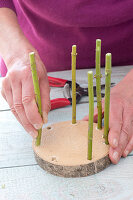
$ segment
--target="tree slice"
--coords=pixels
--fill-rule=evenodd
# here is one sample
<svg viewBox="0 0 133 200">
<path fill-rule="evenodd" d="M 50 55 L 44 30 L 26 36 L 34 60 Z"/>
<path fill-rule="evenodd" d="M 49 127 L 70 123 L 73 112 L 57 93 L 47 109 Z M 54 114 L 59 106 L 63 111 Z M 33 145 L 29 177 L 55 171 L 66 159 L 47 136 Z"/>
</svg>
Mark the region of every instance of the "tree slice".
<svg viewBox="0 0 133 200">
<path fill-rule="evenodd" d="M 66 122 L 61 122 L 53 124 L 51 126 L 44 128 L 42 132 L 41 145 L 39 146 L 35 146 L 35 139 L 33 142 L 33 148 L 36 160 L 39 165 L 45 170 L 55 175 L 66 177 L 81 177 L 91 175 L 97 173 L 101 171 L 110 165 L 110 160 L 108 154 L 109 146 L 104 143 L 103 134 L 103 129 L 98 131 L 97 126 L 94 122 L 93 139 L 92 160 L 87 160 L 88 144 L 88 121 L 79 121 L 78 120 L 76 124 L 72 124 L 71 121 L 64 121 Z"/>
</svg>

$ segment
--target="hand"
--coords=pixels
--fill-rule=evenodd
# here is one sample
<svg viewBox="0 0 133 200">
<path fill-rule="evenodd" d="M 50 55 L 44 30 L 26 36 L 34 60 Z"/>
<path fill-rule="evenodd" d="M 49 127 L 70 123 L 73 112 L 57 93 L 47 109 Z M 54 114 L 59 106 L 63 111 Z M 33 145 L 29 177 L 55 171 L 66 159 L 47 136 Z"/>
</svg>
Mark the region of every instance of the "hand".
<svg viewBox="0 0 133 200">
<path fill-rule="evenodd" d="M 9 64 L 8 68 L 8 72 L 2 83 L 2 92 L 1 92 L 3 96 L 8 103 L 10 107 L 12 112 L 20 123 L 21 123 L 24 128 L 31 136 L 36 137 L 37 137 L 38 134 L 37 129 L 41 128 L 43 124 L 43 122 L 47 122 L 47 116 L 50 109 L 50 94 L 49 96 L 50 91 L 49 86 L 46 69 L 45 68 L 37 52 L 35 52 L 36 64 L 37 68 L 37 72 L 39 80 L 40 89 L 42 105 L 43 117 L 43 121 L 38 111 L 38 109 L 35 100 L 34 90 L 33 86 L 32 75 L 30 67 L 29 53 L 25 54 L 23 58 L 19 59 L 19 58 Z"/>
<path fill-rule="evenodd" d="M 110 104 L 109 126 L 109 134 L 108 138 L 110 146 L 109 151 L 109 156 L 112 162 L 112 163 L 117 164 L 121 157 L 121 156 L 126 157 L 133 149 L 133 85 L 132 87 L 133 79 L 133 70 L 128 73 L 128 74 L 122 81 L 113 88 L 111 89 Z M 97 112 L 97 108 L 95 108 L 94 115 L 94 122 L 97 122 L 98 113 Z M 104 115 L 104 98 L 102 101 L 102 111 Z M 85 119 L 83 120 L 88 120 L 88 116 L 87 116 L 83 118 Z"/>
</svg>

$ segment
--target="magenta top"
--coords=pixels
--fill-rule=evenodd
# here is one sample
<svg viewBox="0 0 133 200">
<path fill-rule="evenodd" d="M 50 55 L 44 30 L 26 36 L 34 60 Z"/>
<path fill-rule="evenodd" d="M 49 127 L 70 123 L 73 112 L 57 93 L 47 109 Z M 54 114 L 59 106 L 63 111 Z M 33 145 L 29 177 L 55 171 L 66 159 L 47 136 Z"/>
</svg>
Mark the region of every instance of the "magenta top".
<svg viewBox="0 0 133 200">
<path fill-rule="evenodd" d="M 27 0 L 0 0 L 0 7 L 7 7 L 13 10 L 17 15 L 18 21 L 22 30 L 27 38 L 38 51 L 40 56 L 46 67 L 47 71 L 67 70 L 71 68 L 71 48 L 73 44 L 77 44 L 77 68 L 87 68 L 94 67 L 95 63 L 95 42 L 97 38 L 102 39 L 102 66 L 104 66 L 105 55 L 108 51 L 112 53 L 113 65 L 122 65 L 133 64 L 133 0 L 105 0 L 95 0 L 91 1 L 81 0 L 71 0 L 73 1 L 65 0 Z M 1 73 L 4 77 L 6 73 L 6 68 L 3 61 L 0 62 Z"/>
</svg>

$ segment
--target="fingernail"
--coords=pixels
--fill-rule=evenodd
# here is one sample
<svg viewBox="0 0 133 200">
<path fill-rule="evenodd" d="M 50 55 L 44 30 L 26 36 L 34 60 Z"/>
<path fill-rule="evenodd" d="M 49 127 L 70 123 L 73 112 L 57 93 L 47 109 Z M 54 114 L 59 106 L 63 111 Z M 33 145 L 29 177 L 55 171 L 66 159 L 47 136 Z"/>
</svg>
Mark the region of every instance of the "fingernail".
<svg viewBox="0 0 133 200">
<path fill-rule="evenodd" d="M 46 112 L 43 112 L 43 121 L 45 125 L 48 121 L 48 116 Z"/>
<path fill-rule="evenodd" d="M 115 147 L 119 146 L 118 145 L 118 140 L 115 138 L 113 141 L 114 148 Z"/>
<path fill-rule="evenodd" d="M 124 153 L 126 157 L 129 153 L 129 152 L 127 149 Z"/>
<path fill-rule="evenodd" d="M 37 136 L 37 133 L 33 132 L 29 132 L 30 135 L 34 138 L 38 137 Z"/>
<path fill-rule="evenodd" d="M 42 128 L 42 124 L 34 124 L 34 128 L 37 129 L 37 130 Z"/>
<path fill-rule="evenodd" d="M 117 161 L 118 159 L 118 152 L 115 151 L 113 154 L 113 159 Z"/>
</svg>

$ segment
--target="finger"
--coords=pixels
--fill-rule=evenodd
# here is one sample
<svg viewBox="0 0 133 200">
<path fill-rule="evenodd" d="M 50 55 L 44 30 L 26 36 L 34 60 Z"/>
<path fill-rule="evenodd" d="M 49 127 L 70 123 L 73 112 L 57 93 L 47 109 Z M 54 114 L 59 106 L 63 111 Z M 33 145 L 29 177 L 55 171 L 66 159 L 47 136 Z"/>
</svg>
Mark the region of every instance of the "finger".
<svg viewBox="0 0 133 200">
<path fill-rule="evenodd" d="M 2 85 L 1 93 L 3 97 L 7 102 L 5 93 L 4 88 L 4 80 L 3 78 Z"/>
<path fill-rule="evenodd" d="M 40 129 L 42 127 L 43 123 L 40 113 L 38 112 L 38 108 L 35 102 L 35 97 L 34 93 L 33 84 L 31 84 L 30 85 L 30 81 L 26 81 L 22 82 L 22 103 L 24 108 L 25 114 L 26 117 L 29 122 L 28 125 L 28 127 L 30 123 L 35 129 Z M 32 80 L 31 82 L 32 83 Z"/>
<path fill-rule="evenodd" d="M 94 112 L 94 123 L 97 123 L 98 116 L 98 112 L 97 107 L 95 107 Z M 89 119 L 89 115 L 86 115 L 83 119 L 84 121 L 88 121 Z"/>
<path fill-rule="evenodd" d="M 13 100 L 12 89 L 9 81 L 6 77 L 2 83 L 2 92 L 4 96 L 4 97 L 9 105 L 9 106 L 11 110 L 11 111 L 19 122 L 20 123 L 22 124 L 20 119 L 17 113 L 16 112 L 15 108 L 14 110 Z"/>
<path fill-rule="evenodd" d="M 110 127 L 108 139 L 109 140 L 109 144 L 114 148 L 116 148 L 118 145 L 121 131 L 122 127 L 122 121 L 123 121 L 122 117 L 123 113 L 123 109 L 122 105 L 119 105 L 119 108 L 117 102 L 114 100 L 112 100 L 110 104 L 110 108 L 109 121 L 109 129 Z"/>
<path fill-rule="evenodd" d="M 112 162 L 112 163 L 117 164 L 119 161 L 121 157 L 126 146 L 128 141 L 128 138 L 127 133 L 126 135 L 124 131 L 122 131 L 121 134 L 119 143 L 118 147 L 114 148 L 113 149 L 110 145 L 109 154 L 109 156 Z"/>
<path fill-rule="evenodd" d="M 50 100 L 50 90 L 48 81 L 46 76 L 46 78 L 42 77 L 44 78 L 40 79 L 40 89 L 41 97 L 42 105 L 43 119 L 44 123 L 47 123 L 48 119 L 48 112 L 49 112 L 51 107 Z"/>
<path fill-rule="evenodd" d="M 127 145 L 124 150 L 123 155 L 125 158 L 133 149 L 133 120 L 132 122 L 133 116 L 133 110 L 132 106 L 130 107 L 125 106 L 123 117 L 124 124 L 122 128 L 125 133 L 125 135 L 126 133 L 128 137 L 128 141 Z"/>
<path fill-rule="evenodd" d="M 1 90 L 1 94 L 6 101 L 7 101 L 6 96 L 4 92 L 3 87 Z"/>
<path fill-rule="evenodd" d="M 126 157 L 133 149 L 133 135 L 130 139 L 130 140 L 127 145 L 123 153 L 123 157 Z"/>
<path fill-rule="evenodd" d="M 132 108 L 130 109 L 126 107 L 125 108 L 123 112 L 123 123 L 120 135 L 119 144 L 117 148 L 116 147 L 113 153 L 112 158 L 113 159 L 114 159 L 113 161 L 117 163 L 122 155 L 123 155 L 125 151 L 124 151 L 127 146 L 127 144 L 128 144 L 131 137 L 132 131 L 132 122 L 131 120 L 133 116 Z M 126 151 L 125 155 L 125 157 L 127 153 Z M 132 145 L 132 142 L 131 143 Z"/>
<path fill-rule="evenodd" d="M 128 105 L 129 106 L 125 105 L 124 105 L 123 120 L 123 124 L 122 129 L 128 136 L 128 138 L 131 138 L 132 136 L 133 122 L 133 109 L 132 105 L 131 107 Z"/>
<path fill-rule="evenodd" d="M 12 87 L 13 95 L 13 104 L 15 111 L 16 112 L 18 116 L 21 121 L 21 123 L 26 131 L 33 137 L 36 138 L 38 134 L 37 131 L 32 125 L 27 118 L 22 102 L 22 89 L 21 84 L 22 83 L 18 82 L 15 84 L 11 83 Z"/>
</svg>

